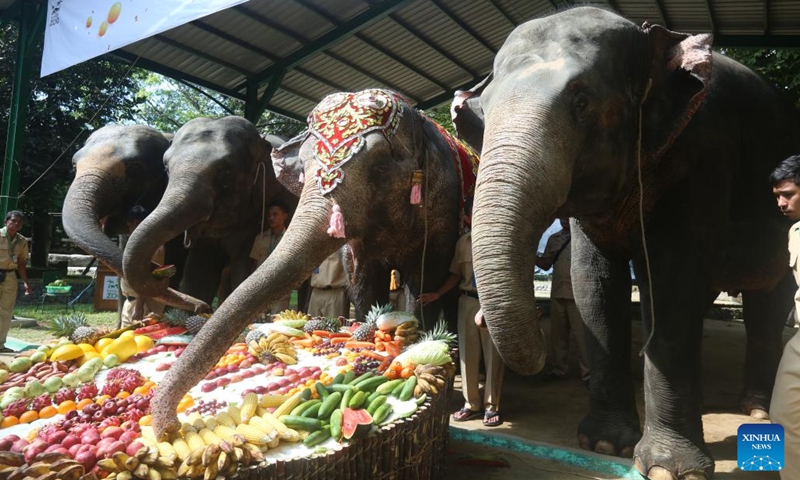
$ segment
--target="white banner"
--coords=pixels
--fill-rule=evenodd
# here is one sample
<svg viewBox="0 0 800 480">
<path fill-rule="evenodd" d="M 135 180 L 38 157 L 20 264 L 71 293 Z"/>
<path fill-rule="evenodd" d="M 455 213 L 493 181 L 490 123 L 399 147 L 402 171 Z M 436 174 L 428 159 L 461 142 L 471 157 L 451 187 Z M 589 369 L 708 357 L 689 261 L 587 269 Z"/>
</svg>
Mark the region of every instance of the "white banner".
<svg viewBox="0 0 800 480">
<path fill-rule="evenodd" d="M 44 51 L 41 70 L 42 77 L 76 64 L 221 10 L 249 0 L 48 0 L 48 14 L 45 30 Z"/>
</svg>

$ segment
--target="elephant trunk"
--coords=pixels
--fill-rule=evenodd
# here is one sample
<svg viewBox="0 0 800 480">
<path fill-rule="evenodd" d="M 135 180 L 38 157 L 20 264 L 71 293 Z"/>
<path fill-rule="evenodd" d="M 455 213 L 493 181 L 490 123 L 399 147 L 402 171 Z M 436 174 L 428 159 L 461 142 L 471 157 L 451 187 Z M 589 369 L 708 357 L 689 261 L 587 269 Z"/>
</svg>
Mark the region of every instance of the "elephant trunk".
<svg viewBox="0 0 800 480">
<path fill-rule="evenodd" d="M 168 288 L 168 283 L 162 280 L 158 280 L 151 275 L 151 260 L 157 249 L 178 235 L 210 216 L 211 210 L 211 195 L 198 186 L 185 186 L 170 184 L 160 203 L 152 213 L 146 217 L 131 235 L 124 251 L 123 264 L 126 279 L 137 294 L 152 298 L 168 305 L 196 312 L 208 310 L 208 305 L 202 301 Z"/>
<path fill-rule="evenodd" d="M 329 237 L 326 232 L 331 208 L 330 202 L 320 195 L 314 182 L 307 182 L 297 210 L 291 223 L 281 241 L 265 262 L 230 295 L 203 327 L 162 381 L 153 400 L 153 425 L 159 437 L 179 425 L 175 412 L 180 399 L 201 380 L 253 319 L 271 304 L 302 283 L 324 259 L 343 245 L 346 240 Z"/>
<path fill-rule="evenodd" d="M 565 202 L 572 168 L 554 159 L 565 154 L 556 150 L 561 142 L 551 126 L 549 135 L 544 112 L 526 116 L 529 121 L 521 122 L 519 117 L 488 119 L 483 154 L 476 187 L 472 236 L 473 262 L 483 314 L 493 340 L 506 365 L 521 374 L 534 375 L 544 367 L 547 349 L 544 337 L 537 318 L 533 282 L 536 256 L 531 254 L 559 206 Z"/>
<path fill-rule="evenodd" d="M 80 248 L 93 255 L 110 268 L 118 275 L 122 276 L 123 270 L 122 251 L 102 230 L 100 219 L 109 212 L 113 211 L 118 195 L 114 194 L 115 181 L 109 174 L 99 169 L 88 169 L 79 172 L 69 188 L 62 209 L 62 221 L 66 233 Z"/>
</svg>

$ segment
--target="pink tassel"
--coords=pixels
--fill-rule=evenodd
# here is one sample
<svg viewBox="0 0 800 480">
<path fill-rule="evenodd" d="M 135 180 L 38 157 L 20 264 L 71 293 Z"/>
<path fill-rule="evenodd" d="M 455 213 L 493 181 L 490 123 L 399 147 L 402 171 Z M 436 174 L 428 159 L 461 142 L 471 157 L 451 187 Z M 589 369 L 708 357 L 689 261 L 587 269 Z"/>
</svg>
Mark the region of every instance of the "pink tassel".
<svg viewBox="0 0 800 480">
<path fill-rule="evenodd" d="M 336 238 L 346 238 L 345 235 L 344 222 L 343 215 L 339 206 L 334 204 L 332 208 L 333 212 L 331 215 L 329 226 L 327 232 L 329 236 Z"/>
<path fill-rule="evenodd" d="M 304 184 L 304 172 L 301 171 L 299 175 L 298 182 L 302 184 L 303 182 Z"/>
<path fill-rule="evenodd" d="M 414 184 L 411 189 L 410 202 L 413 205 L 417 205 L 421 204 L 421 184 Z"/>
</svg>

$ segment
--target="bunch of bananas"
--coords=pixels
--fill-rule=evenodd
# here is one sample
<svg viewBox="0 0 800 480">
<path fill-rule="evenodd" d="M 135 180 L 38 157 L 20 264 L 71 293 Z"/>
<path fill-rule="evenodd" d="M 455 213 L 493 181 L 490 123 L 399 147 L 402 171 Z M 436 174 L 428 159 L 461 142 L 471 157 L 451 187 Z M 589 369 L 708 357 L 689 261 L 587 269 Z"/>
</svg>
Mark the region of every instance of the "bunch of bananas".
<svg viewBox="0 0 800 480">
<path fill-rule="evenodd" d="M 110 458 L 99 460 L 97 464 L 99 469 L 109 473 L 106 478 L 110 480 L 133 480 L 134 478 L 142 480 L 173 480 L 177 478 L 174 469 L 176 456 L 167 451 L 163 451 L 155 446 L 142 446 L 132 457 L 123 452 L 115 452 Z"/>
<path fill-rule="evenodd" d="M 448 364 L 436 366 L 432 365 L 420 365 L 416 367 L 415 372 L 417 379 L 417 383 L 414 392 L 415 397 L 420 397 L 423 393 L 434 394 L 438 394 L 444 387 L 454 372 L 455 366 L 451 361 Z"/>
<path fill-rule="evenodd" d="M 5 479 L 12 478 L 29 478 L 39 480 L 78 480 L 82 478 L 86 480 L 92 478 L 96 480 L 97 476 L 92 473 L 86 474 L 84 466 L 63 453 L 51 452 L 42 453 L 36 456 L 31 464 L 26 464 L 23 454 L 3 450 L 0 454 L 0 477 Z"/>
<path fill-rule="evenodd" d="M 288 365 L 293 365 L 297 363 L 297 351 L 289 341 L 287 336 L 277 332 L 274 332 L 269 335 L 256 340 L 251 340 L 248 345 L 249 352 L 258 359 L 261 363 L 268 364 L 277 360 Z"/>
<path fill-rule="evenodd" d="M 400 324 L 396 328 L 394 334 L 394 340 L 396 341 L 401 340 L 405 346 L 416 342 L 419 338 L 418 331 L 418 327 L 416 321 L 411 321 Z"/>
<path fill-rule="evenodd" d="M 226 440 L 222 440 L 218 443 L 214 443 L 192 450 L 188 457 L 182 462 L 177 471 L 177 476 L 183 478 L 203 478 L 207 480 L 215 479 L 218 475 L 225 476 L 232 476 L 240 466 L 245 466 L 263 461 L 264 457 L 261 451 L 253 445 L 246 443 L 241 435 L 234 435 Z"/>
<path fill-rule="evenodd" d="M 282 311 L 275 315 L 273 321 L 280 320 L 310 320 L 311 318 L 310 316 L 304 313 L 293 310 L 287 310 Z"/>
</svg>

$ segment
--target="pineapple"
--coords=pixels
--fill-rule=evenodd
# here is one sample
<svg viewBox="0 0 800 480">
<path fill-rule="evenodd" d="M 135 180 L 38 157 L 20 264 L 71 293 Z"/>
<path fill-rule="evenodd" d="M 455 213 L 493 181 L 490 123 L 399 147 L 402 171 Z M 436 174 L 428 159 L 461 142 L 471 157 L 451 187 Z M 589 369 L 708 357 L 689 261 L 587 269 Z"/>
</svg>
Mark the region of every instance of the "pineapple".
<svg viewBox="0 0 800 480">
<path fill-rule="evenodd" d="M 456 346 L 457 344 L 457 335 L 449 331 L 446 324 L 443 320 L 439 320 L 431 331 L 423 332 L 419 342 L 432 341 L 442 341 L 446 343 L 451 347 Z"/>
<path fill-rule="evenodd" d="M 260 330 L 256 329 L 248 331 L 245 337 L 245 343 L 249 345 L 252 340 L 258 343 L 261 338 L 266 336 L 266 334 Z"/>
<path fill-rule="evenodd" d="M 313 332 L 315 330 L 323 330 L 331 332 L 339 332 L 342 325 L 339 318 L 329 317 L 314 317 L 303 326 L 303 331 L 309 333 Z"/>
<path fill-rule="evenodd" d="M 187 318 L 185 323 L 185 327 L 188 333 L 193 335 L 197 334 L 206 322 L 210 316 L 209 314 L 201 314 L 199 315 L 192 315 Z"/>
<path fill-rule="evenodd" d="M 178 309 L 171 309 L 166 311 L 164 315 L 164 321 L 172 327 L 184 327 L 189 316 L 189 314 L 187 311 Z"/>
<path fill-rule="evenodd" d="M 75 344 L 82 343 L 94 344 L 102 336 L 110 331 L 104 327 L 93 327 L 89 325 L 83 312 L 69 315 L 60 315 L 50 321 L 48 325 L 53 335 L 57 337 L 66 337 Z"/>
<path fill-rule="evenodd" d="M 370 342 L 374 340 L 375 333 L 377 329 L 376 322 L 381 315 L 392 311 L 394 307 L 390 304 L 385 304 L 381 306 L 376 304 L 372 306 L 371 310 L 367 314 L 363 323 L 353 332 L 352 337 L 354 340 L 361 341 L 366 341 Z"/>
</svg>

